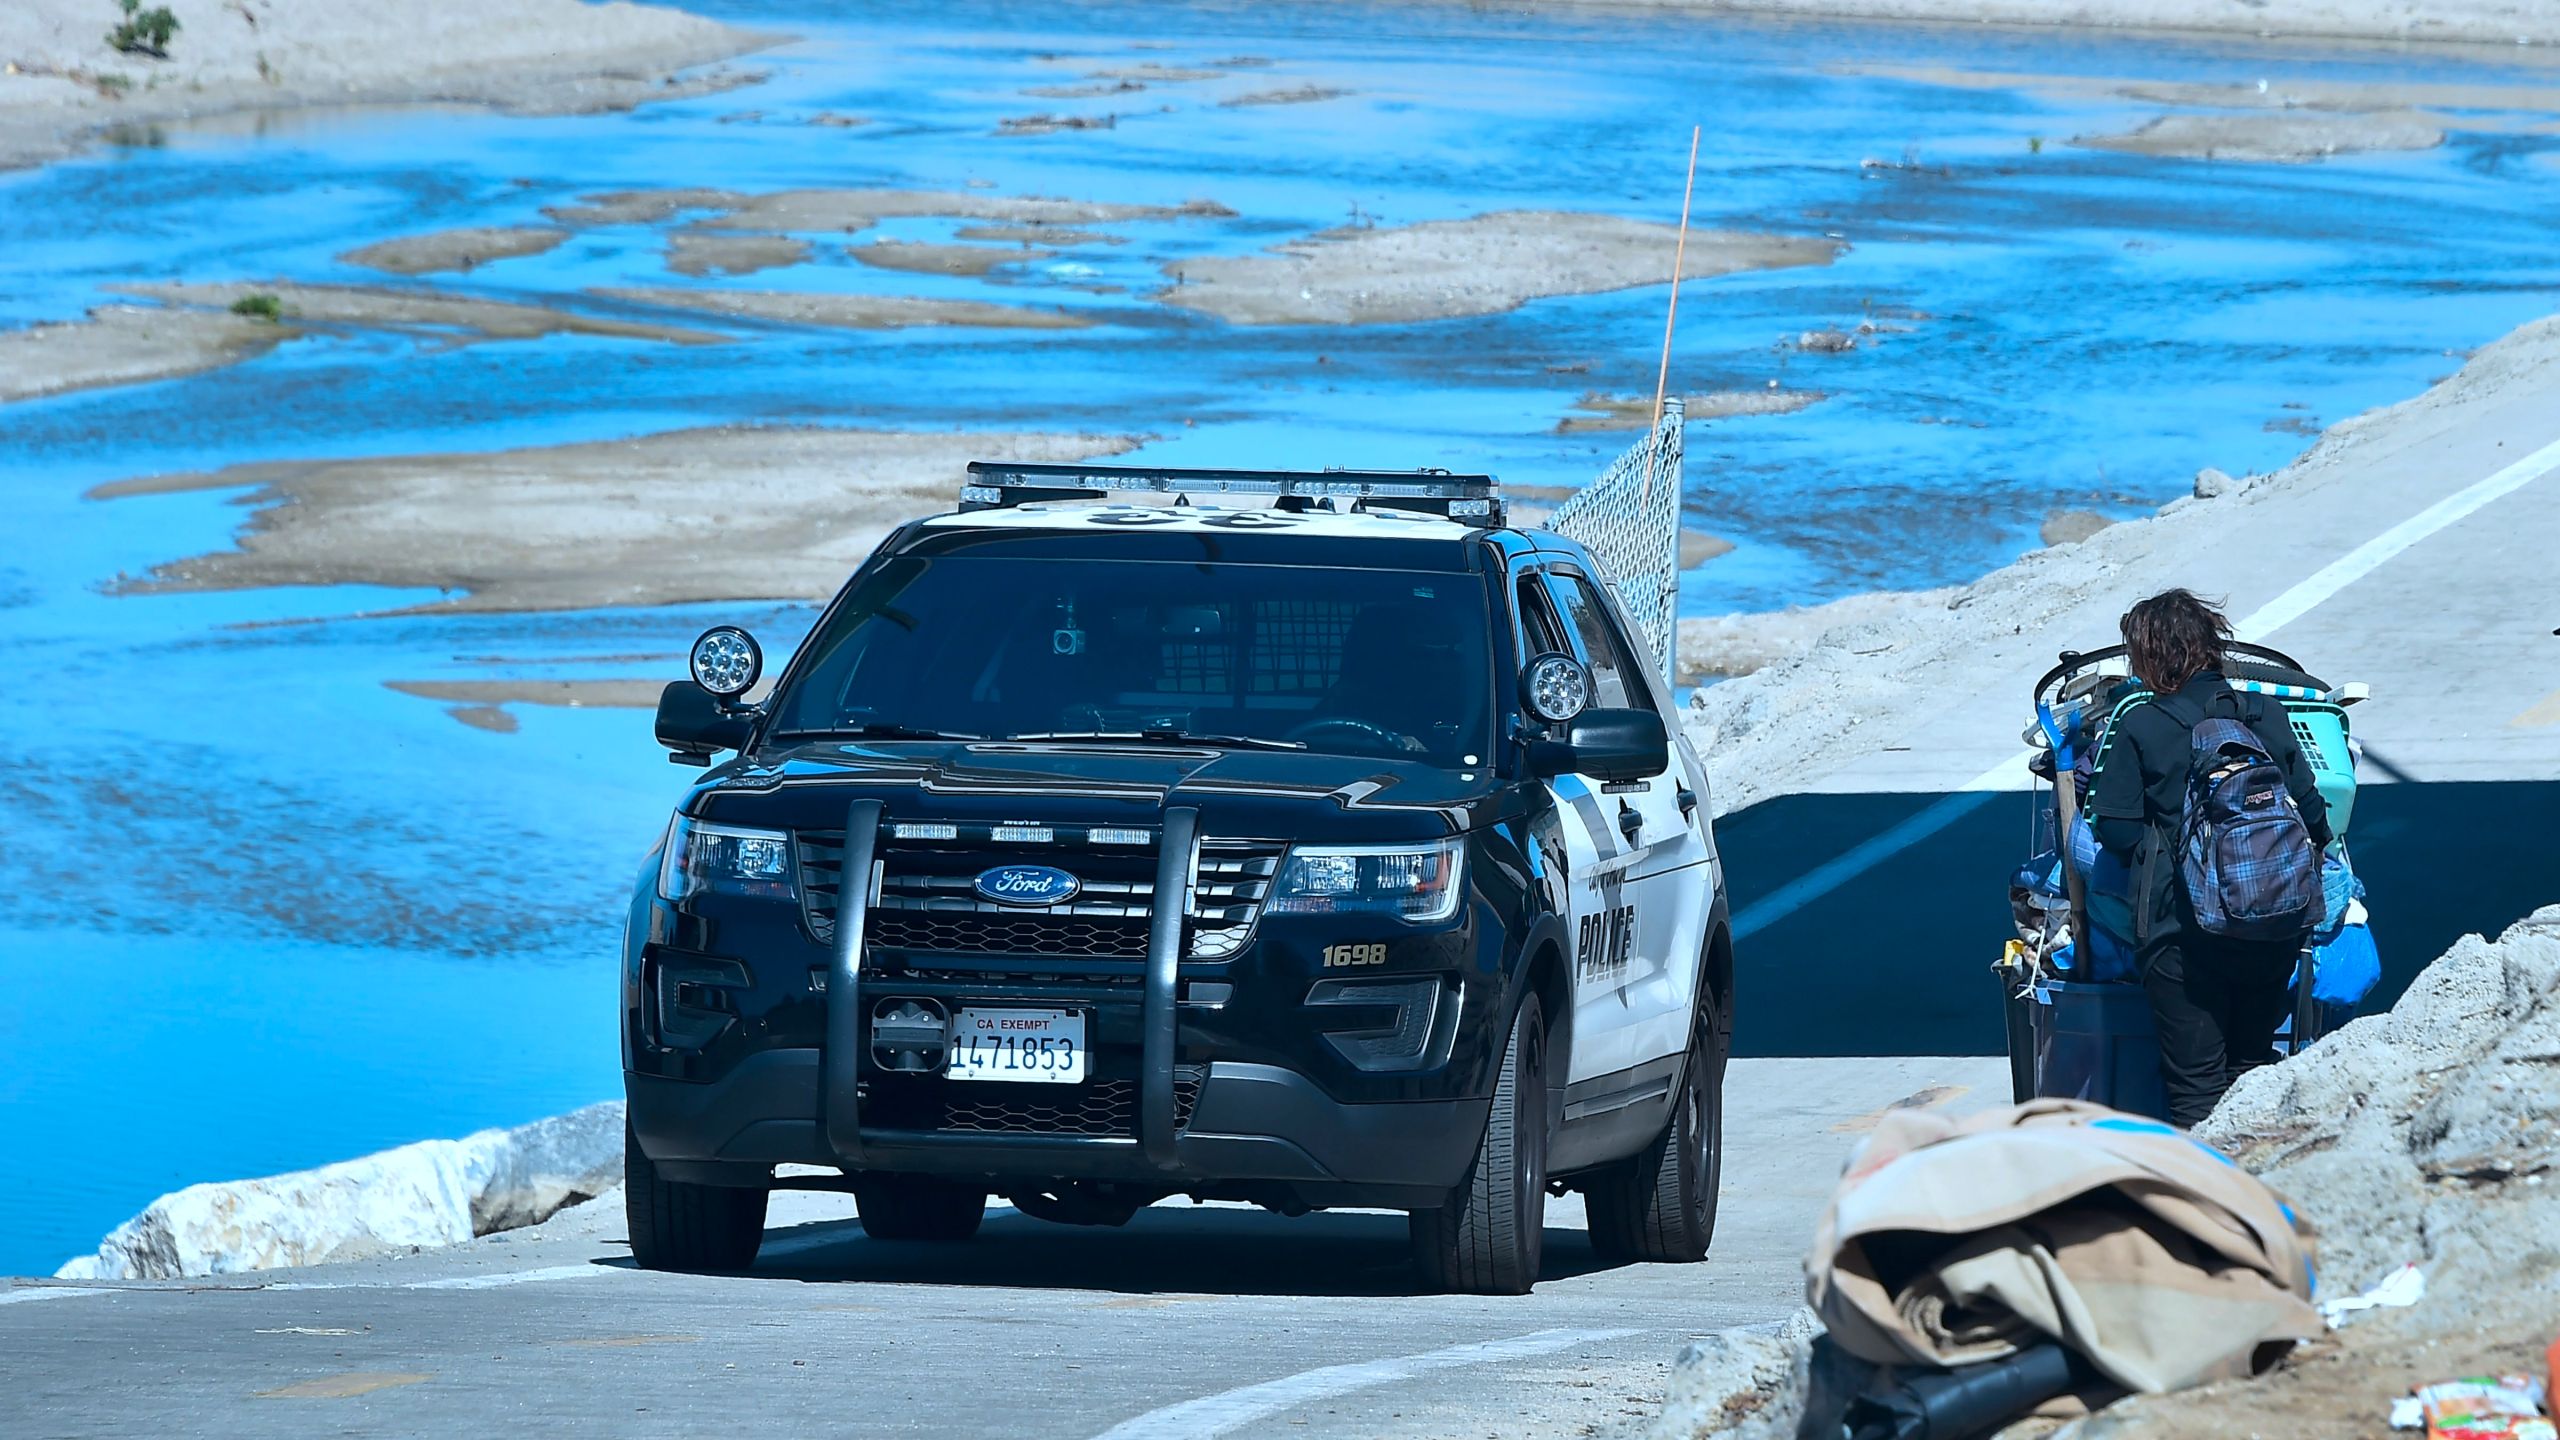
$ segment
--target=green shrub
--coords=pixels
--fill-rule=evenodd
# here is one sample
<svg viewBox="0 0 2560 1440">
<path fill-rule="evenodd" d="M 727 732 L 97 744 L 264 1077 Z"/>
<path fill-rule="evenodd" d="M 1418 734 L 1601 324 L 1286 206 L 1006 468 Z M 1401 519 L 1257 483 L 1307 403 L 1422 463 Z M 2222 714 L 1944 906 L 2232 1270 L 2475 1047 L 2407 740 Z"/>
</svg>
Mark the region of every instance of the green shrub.
<svg viewBox="0 0 2560 1440">
<path fill-rule="evenodd" d="M 107 43 L 119 52 L 165 59 L 169 42 L 180 27 L 179 21 L 165 5 L 146 10 L 140 9 L 140 0 L 118 0 L 125 20 L 107 33 Z"/>
<path fill-rule="evenodd" d="M 279 323 L 284 313 L 284 307 L 279 297 L 271 293 L 259 292 L 242 296 L 230 304 L 230 313 L 271 323 Z"/>
</svg>

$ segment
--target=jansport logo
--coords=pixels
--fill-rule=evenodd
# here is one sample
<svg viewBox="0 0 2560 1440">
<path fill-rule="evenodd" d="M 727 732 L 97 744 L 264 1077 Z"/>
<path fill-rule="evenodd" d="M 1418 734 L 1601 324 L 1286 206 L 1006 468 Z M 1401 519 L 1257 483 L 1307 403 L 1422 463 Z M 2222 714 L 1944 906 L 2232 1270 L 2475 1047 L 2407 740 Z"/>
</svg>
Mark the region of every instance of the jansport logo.
<svg viewBox="0 0 2560 1440">
<path fill-rule="evenodd" d="M 1072 899 L 1080 891 L 1080 882 L 1072 874 L 1050 866 L 1019 864 L 995 867 L 976 876 L 974 888 L 981 897 L 999 904 L 1030 907 L 1054 906 Z"/>
</svg>

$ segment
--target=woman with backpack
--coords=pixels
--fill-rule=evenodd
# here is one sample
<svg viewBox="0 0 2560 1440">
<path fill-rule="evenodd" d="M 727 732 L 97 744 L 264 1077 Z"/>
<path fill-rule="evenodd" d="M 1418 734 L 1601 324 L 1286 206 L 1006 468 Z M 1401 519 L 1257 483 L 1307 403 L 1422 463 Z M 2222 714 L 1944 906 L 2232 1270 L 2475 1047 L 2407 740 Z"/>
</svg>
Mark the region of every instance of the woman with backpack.
<svg viewBox="0 0 2560 1440">
<path fill-rule="evenodd" d="M 2170 1121 L 2189 1128 L 2206 1119 L 2239 1072 L 2273 1060 L 2273 1036 L 2288 1012 L 2288 990 L 2306 939 L 2321 917 L 2319 853 L 2331 840 L 2326 808 L 2283 709 L 2262 696 L 2233 691 L 2222 672 L 2232 627 L 2222 614 L 2186 589 L 2172 589 L 2135 604 L 2120 620 L 2131 670 L 2150 694 L 2118 714 L 2104 738 L 2091 791 L 2091 816 L 2098 841 L 2130 865 L 2138 965 L 2157 1028 Z"/>
</svg>

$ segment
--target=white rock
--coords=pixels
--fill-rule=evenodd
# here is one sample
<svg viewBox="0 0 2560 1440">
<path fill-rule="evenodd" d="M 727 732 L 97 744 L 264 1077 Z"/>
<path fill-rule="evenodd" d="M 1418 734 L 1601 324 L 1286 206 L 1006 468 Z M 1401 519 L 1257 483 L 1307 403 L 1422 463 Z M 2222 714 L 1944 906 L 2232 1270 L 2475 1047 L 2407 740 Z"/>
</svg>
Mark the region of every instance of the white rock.
<svg viewBox="0 0 2560 1440">
<path fill-rule="evenodd" d="M 2199 471 L 2194 480 L 2193 493 L 2196 498 L 2210 499 L 2234 492 L 2242 485 L 2228 474 L 2216 468 L 2208 467 Z"/>
<path fill-rule="evenodd" d="M 538 1223 L 565 1205 L 600 1194 L 620 1178 L 624 1106 L 608 1102 L 511 1130 L 486 1130 L 458 1140 L 427 1140 L 312 1170 L 238 1182 L 198 1184 L 163 1197 L 107 1236 L 96 1254 L 72 1259 L 55 1273 L 64 1279 L 168 1279 L 307 1265 L 464 1242 L 478 1235 Z"/>
<path fill-rule="evenodd" d="M 1675 1363 L 1663 1412 L 1645 1431 L 1646 1440 L 1793 1440 L 1805 1410 L 1814 1340 L 1823 1332 L 1812 1311 L 1800 1308 L 1785 1322 L 1724 1330 L 1685 1346 Z"/>
</svg>

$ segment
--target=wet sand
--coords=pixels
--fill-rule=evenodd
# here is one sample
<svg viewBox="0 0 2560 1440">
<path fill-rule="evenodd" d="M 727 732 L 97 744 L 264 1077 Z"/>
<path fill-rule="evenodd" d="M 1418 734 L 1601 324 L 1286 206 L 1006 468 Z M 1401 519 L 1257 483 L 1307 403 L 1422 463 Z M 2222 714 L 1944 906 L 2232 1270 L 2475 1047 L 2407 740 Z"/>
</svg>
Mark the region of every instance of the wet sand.
<svg viewBox="0 0 2560 1440">
<path fill-rule="evenodd" d="M 940 326 L 1055 330 L 1087 328 L 1097 322 L 1086 316 L 1065 310 L 969 301 L 840 293 L 714 290 L 655 287 L 604 288 L 593 293 L 612 299 L 761 320 L 875 330 Z"/>
<path fill-rule="evenodd" d="M 343 262 L 396 274 L 415 275 L 448 271 L 468 271 L 490 261 L 544 253 L 568 239 L 568 231 L 545 227 L 467 227 L 392 239 L 352 250 L 337 257 Z"/>
<path fill-rule="evenodd" d="M 2272 163 L 2307 163 L 2337 155 L 2381 151 L 2415 151 L 2442 145 L 2446 133 L 2419 113 L 2405 110 L 2381 113 L 2311 113 L 2228 115 L 2185 114 L 2162 116 L 2129 133 L 2110 137 L 2074 139 L 2080 146 L 2164 157 Z"/>
<path fill-rule="evenodd" d="M 808 242 L 793 237 L 727 234 L 695 230 L 679 231 L 669 237 L 667 267 L 674 272 L 696 276 L 745 274 L 797 264 L 807 259 L 812 251 Z"/>
<path fill-rule="evenodd" d="M 557 610 L 752 599 L 804 600 L 830 595 L 891 528 L 911 518 L 950 509 L 970 459 L 1064 462 L 1118 455 L 1139 444 L 1137 437 L 1038 433 L 919 433 L 729 426 L 674 431 L 634 439 L 478 453 L 257 463 L 114 482 L 90 492 L 96 500 L 253 486 L 240 503 L 256 507 L 230 549 L 167 564 L 118 588 L 128 595 L 288 585 L 363 585 L 444 591 L 417 609 L 487 611 Z"/>
<path fill-rule="evenodd" d="M 1331 230 L 1276 246 L 1263 256 L 1191 259 L 1164 267 L 1175 284 L 1150 298 L 1245 325 L 1397 323 L 1504 312 L 1537 298 L 1602 292 L 1669 283 L 1677 231 L 1668 225 L 1584 212 L 1515 211 L 1393 228 Z M 1688 237 L 1684 277 L 1705 278 L 1746 270 L 1827 264 L 1845 247 L 1821 238 L 1695 230 Z"/>
<path fill-rule="evenodd" d="M 1797 412 L 1827 399 L 1826 391 L 1775 388 L 1705 392 L 1688 395 L 1684 400 L 1684 415 L 1689 422 Z M 1654 399 L 1649 395 L 1621 396 L 1590 392 L 1576 402 L 1576 412 L 1558 421 L 1554 430 L 1559 434 L 1648 430 L 1652 426 Z"/>
<path fill-rule="evenodd" d="M 721 228 L 772 231 L 857 231 L 889 218 L 943 218 L 999 222 L 1080 225 L 1193 217 L 1224 218 L 1236 213 L 1212 201 L 1194 200 L 1173 206 L 1094 202 L 1042 197 L 1012 197 L 983 192 L 936 192 L 883 189 L 806 189 L 735 198 L 724 214 L 701 223 Z M 629 201 L 637 197 L 628 194 L 605 199 Z"/>
<path fill-rule="evenodd" d="M 847 253 L 861 263 L 878 268 L 910 272 L 963 276 L 983 276 L 1000 266 L 1049 259 L 1054 252 L 1025 246 L 1003 247 L 981 245 L 899 241 L 880 241 L 851 248 Z"/>
<path fill-rule="evenodd" d="M 237 300 L 258 295 L 276 296 L 288 320 L 314 324 L 341 324 L 371 328 L 458 331 L 458 339 L 523 339 L 567 333 L 689 344 L 724 344 L 729 337 L 708 331 L 582 315 L 548 307 L 478 299 L 420 290 L 303 284 L 269 281 L 212 283 L 155 282 L 108 286 L 113 291 L 163 300 L 175 305 L 226 309 Z"/>
<path fill-rule="evenodd" d="M 740 55 L 781 41 L 661 6 L 559 0 L 259 0 L 249 3 L 177 3 L 181 28 L 165 60 L 119 53 L 104 42 L 116 8 L 105 0 L 11 0 L 0 8 L 0 53 L 13 67 L 0 80 L 0 168 L 34 164 L 72 152 L 105 127 L 158 124 L 232 112 L 349 104 L 468 103 L 525 113 L 572 113 L 619 109 L 748 82 L 761 76 L 738 71 L 679 77 L 675 72 Z"/>
<path fill-rule="evenodd" d="M 1347 96 L 1349 91 L 1308 84 L 1292 88 L 1255 92 L 1226 99 L 1219 102 L 1222 107 L 1232 108 L 1320 102 Z"/>
<path fill-rule="evenodd" d="M 448 702 L 448 714 L 463 724 L 497 733 L 516 733 L 521 724 L 509 705 L 526 704 L 569 708 L 655 708 L 666 680 L 599 679 L 566 681 L 503 680 L 416 681 L 385 681 L 387 689 L 420 698 Z"/>
<path fill-rule="evenodd" d="M 1125 244 L 1126 238 L 1102 232 L 1061 226 L 1053 228 L 1037 221 L 1014 224 L 987 224 L 963 226 L 954 231 L 955 238 L 964 241 L 999 242 L 1066 247 L 1102 244 Z"/>
<path fill-rule="evenodd" d="M 657 223 L 689 209 L 726 210 L 745 202 L 746 196 L 724 190 L 701 188 L 607 192 L 582 196 L 580 205 L 544 206 L 543 214 L 559 222 L 582 227 Z"/>
<path fill-rule="evenodd" d="M 93 309 L 86 320 L 0 332 L 0 403 L 99 387 L 144 382 L 197 373 L 252 358 L 301 333 L 295 326 L 214 311 L 114 305 Z"/>
</svg>

